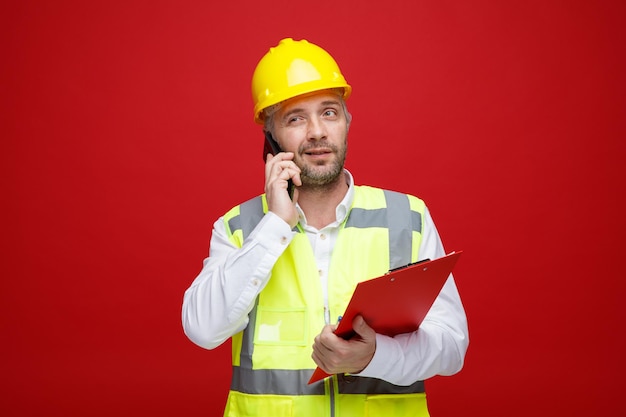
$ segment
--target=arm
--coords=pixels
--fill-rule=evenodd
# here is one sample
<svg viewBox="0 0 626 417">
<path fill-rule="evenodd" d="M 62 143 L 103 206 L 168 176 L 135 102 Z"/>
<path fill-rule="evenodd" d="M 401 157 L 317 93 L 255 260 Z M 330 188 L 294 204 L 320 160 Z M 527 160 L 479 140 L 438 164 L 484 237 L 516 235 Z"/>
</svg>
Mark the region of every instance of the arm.
<svg viewBox="0 0 626 417">
<path fill-rule="evenodd" d="M 466 315 L 452 274 L 451 274 L 419 329 L 415 332 L 389 337 L 376 334 L 376 351 L 370 363 L 359 375 L 379 378 L 398 385 L 409 385 L 418 380 L 423 380 L 436 375 L 452 375 L 462 368 L 466 351 L 469 343 L 469 339 Z M 435 226 L 428 211 L 425 211 L 424 232 L 420 249 L 420 258 L 436 259 L 446 254 Z"/>
<path fill-rule="evenodd" d="M 327 325 L 314 340 L 312 357 L 317 365 L 330 374 L 339 373 L 353 373 L 360 376 L 379 378 L 397 385 L 409 385 L 419 380 L 423 380 L 436 375 L 450 375 L 459 371 L 462 367 L 469 340 L 466 316 L 453 278 L 451 274 L 418 330 L 414 332 L 390 337 L 375 333 L 359 315 L 352 324 L 357 335 L 349 340 L 345 340 L 333 334 L 335 326 Z M 420 258 L 436 259 L 445 255 L 439 236 L 427 210 L 425 211 L 424 232 L 420 249 Z"/>
<path fill-rule="evenodd" d="M 229 241 L 222 218 L 215 222 L 211 239 L 209 257 L 204 260 L 202 270 L 185 293 L 183 298 L 182 317 L 183 328 L 188 338 L 199 346 L 209 349 L 215 348 L 233 335 L 245 328 L 248 322 L 248 314 L 253 307 L 256 297 L 270 279 L 270 272 L 275 262 L 287 247 L 293 237 L 293 233 L 285 222 L 273 213 L 269 212 L 245 241 L 241 248 L 237 248 Z"/>
<path fill-rule="evenodd" d="M 265 190 L 269 211 L 245 240 L 239 249 L 229 240 L 223 218 L 215 222 L 212 233 L 209 256 L 204 261 L 202 270 L 185 293 L 183 298 L 182 315 L 183 329 L 188 338 L 199 346 L 209 349 L 217 347 L 230 337 L 244 329 L 248 322 L 248 314 L 252 309 L 257 296 L 270 279 L 270 270 L 292 240 L 295 233 L 290 230 L 298 222 L 298 214 L 294 204 L 287 192 L 287 181 L 292 177 L 295 184 L 300 185 L 299 170 L 292 161 L 293 153 L 280 153 L 274 157 L 268 154 L 265 169 Z"/>
</svg>

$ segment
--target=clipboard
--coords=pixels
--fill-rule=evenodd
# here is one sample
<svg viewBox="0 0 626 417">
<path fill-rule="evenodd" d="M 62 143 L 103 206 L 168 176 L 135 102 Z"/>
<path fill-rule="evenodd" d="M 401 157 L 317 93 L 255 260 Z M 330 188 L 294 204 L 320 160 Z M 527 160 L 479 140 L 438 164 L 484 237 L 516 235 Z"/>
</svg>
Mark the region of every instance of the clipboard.
<svg viewBox="0 0 626 417">
<path fill-rule="evenodd" d="M 425 260 L 389 271 L 380 277 L 358 283 L 344 314 L 335 331 L 336 335 L 348 339 L 355 335 L 352 326 L 353 319 L 360 314 L 365 320 L 377 333 L 392 336 L 417 330 L 428 312 L 449 276 L 462 252 L 458 251 L 434 260 Z M 330 375 L 318 367 L 314 372 L 308 384 L 318 381 Z"/>
</svg>

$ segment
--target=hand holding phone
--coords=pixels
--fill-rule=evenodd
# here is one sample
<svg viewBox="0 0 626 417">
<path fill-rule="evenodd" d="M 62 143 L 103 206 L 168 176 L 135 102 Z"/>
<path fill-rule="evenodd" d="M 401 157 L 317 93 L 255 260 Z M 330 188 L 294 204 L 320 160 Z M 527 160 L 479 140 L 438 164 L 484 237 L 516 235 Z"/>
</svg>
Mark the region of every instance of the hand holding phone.
<svg viewBox="0 0 626 417">
<path fill-rule="evenodd" d="M 265 162 L 267 153 L 275 155 L 282 151 L 278 143 L 272 136 L 270 132 L 265 131 L 265 136 L 263 156 L 263 159 Z M 288 190 L 289 198 L 293 200 L 294 185 L 292 179 L 288 179 Z"/>
</svg>

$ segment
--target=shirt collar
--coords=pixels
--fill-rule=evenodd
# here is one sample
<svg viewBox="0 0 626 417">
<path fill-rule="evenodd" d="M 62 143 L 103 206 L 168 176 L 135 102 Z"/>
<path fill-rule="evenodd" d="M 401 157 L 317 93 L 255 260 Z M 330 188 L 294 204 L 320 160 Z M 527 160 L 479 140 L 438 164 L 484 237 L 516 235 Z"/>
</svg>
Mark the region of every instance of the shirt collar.
<svg viewBox="0 0 626 417">
<path fill-rule="evenodd" d="M 341 224 L 345 220 L 352 205 L 354 198 L 354 180 L 352 174 L 348 170 L 344 169 L 344 172 L 347 184 L 349 188 L 346 194 L 343 199 L 339 204 L 336 209 L 336 214 L 337 222 Z"/>
<path fill-rule="evenodd" d="M 336 221 L 328 226 L 337 226 L 341 224 L 346 218 L 352 205 L 354 198 L 354 180 L 352 174 L 346 169 L 344 169 L 344 174 L 346 182 L 348 186 L 348 190 L 341 202 L 340 202 L 336 208 Z M 304 213 L 298 204 L 296 204 L 300 219 L 299 220 L 302 225 L 306 227 L 307 225 L 306 218 Z"/>
</svg>

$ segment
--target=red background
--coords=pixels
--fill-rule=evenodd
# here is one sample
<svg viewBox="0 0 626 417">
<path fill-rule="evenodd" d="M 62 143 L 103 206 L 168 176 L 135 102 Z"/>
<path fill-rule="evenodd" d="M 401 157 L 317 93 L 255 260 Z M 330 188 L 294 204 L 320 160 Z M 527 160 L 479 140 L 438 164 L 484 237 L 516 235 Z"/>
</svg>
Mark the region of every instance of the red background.
<svg viewBox="0 0 626 417">
<path fill-rule="evenodd" d="M 0 302 L 1 364 L 0 414 L 4 416 L 220 416 L 229 383 L 229 344 L 208 352 L 186 340 L 179 322 L 182 294 L 202 267 L 213 221 L 231 206 L 263 190 L 262 135 L 253 121 L 249 79 L 259 58 L 282 37 L 307 38 L 334 54 L 355 91 L 348 103 L 353 114 L 348 165 L 358 182 L 414 193 L 428 202 L 447 249 L 466 251 L 455 272 L 470 322 L 471 342 L 464 369 L 454 377 L 437 377 L 427 383 L 432 416 L 620 415 L 625 365 L 624 307 L 625 278 L 623 264 L 626 107 L 624 1 L 504 1 L 274 2 L 145 1 L 24 1 L 3 3 L 1 47 L 2 229 Z"/>
</svg>

